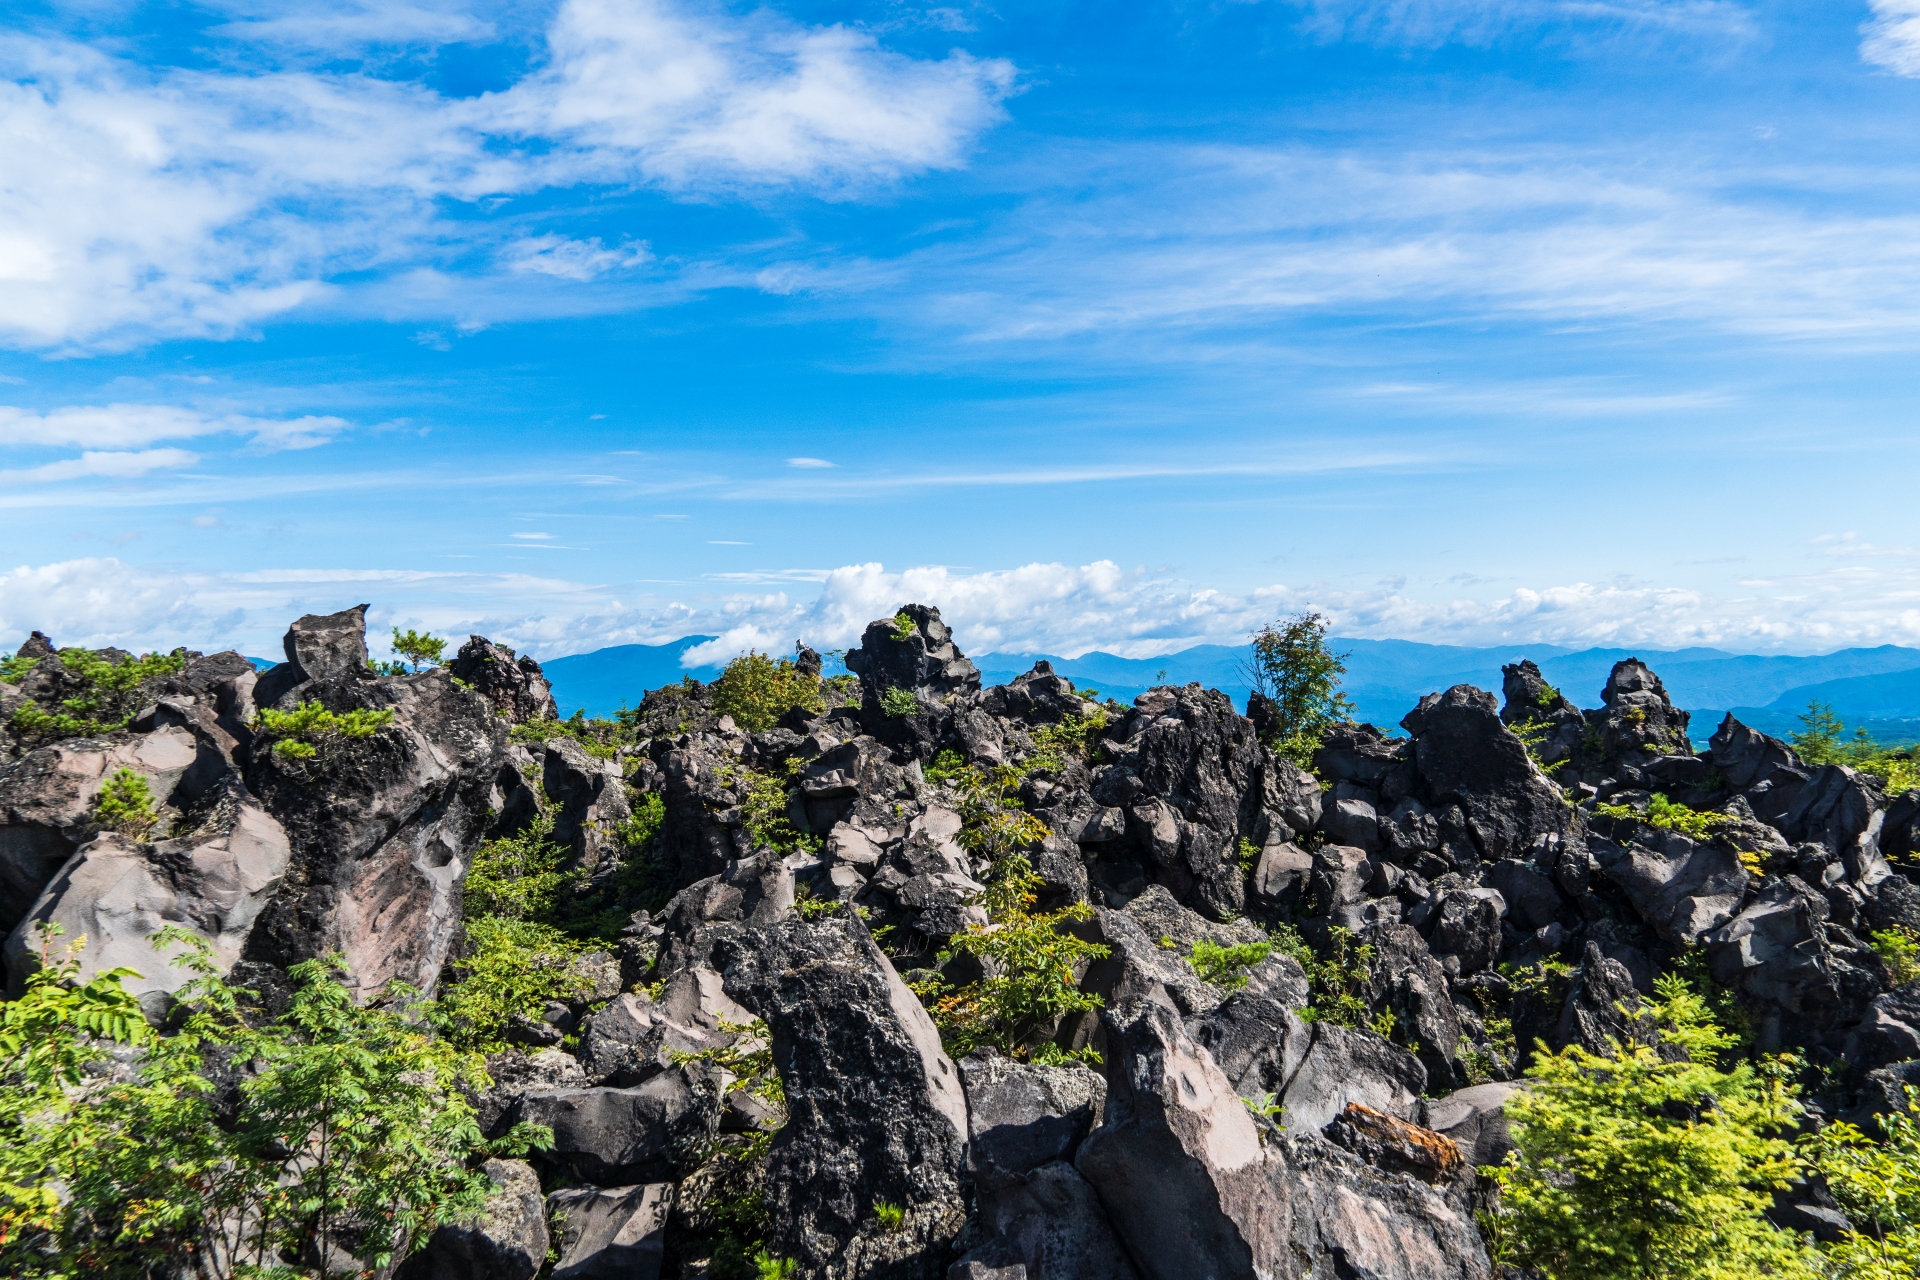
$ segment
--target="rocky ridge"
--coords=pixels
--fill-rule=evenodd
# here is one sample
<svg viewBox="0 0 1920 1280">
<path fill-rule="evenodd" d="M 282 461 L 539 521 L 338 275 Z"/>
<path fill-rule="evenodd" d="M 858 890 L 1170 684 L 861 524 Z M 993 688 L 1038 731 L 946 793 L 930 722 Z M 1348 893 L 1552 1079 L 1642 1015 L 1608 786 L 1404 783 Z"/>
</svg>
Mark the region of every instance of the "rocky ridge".
<svg viewBox="0 0 1920 1280">
<path fill-rule="evenodd" d="M 769 1252 L 821 1277 L 1486 1277 L 1493 1270 L 1474 1227 L 1475 1167 L 1505 1155 L 1503 1104 L 1537 1043 L 1605 1048 L 1656 974 L 1690 963 L 1734 993 L 1762 1047 L 1796 1047 L 1816 1069 L 1853 1064 L 1808 1100 L 1815 1113 L 1860 1118 L 1893 1105 L 1920 1070 L 1920 984 L 1899 985 L 1867 940 L 1874 929 L 1920 926 L 1920 894 L 1907 877 L 1916 804 L 1839 765 L 1809 767 L 1786 745 L 1728 719 L 1699 754 L 1654 672 L 1633 659 L 1615 666 L 1598 709 L 1583 713 L 1524 662 L 1507 669 L 1503 700 L 1465 685 L 1426 697 L 1392 738 L 1369 725 L 1337 725 L 1307 771 L 1269 750 L 1224 695 L 1192 685 L 1099 704 L 1045 666 L 987 689 L 935 609 L 914 605 L 871 625 L 848 660 L 860 700 L 743 732 L 700 685 L 650 693 L 618 744 L 564 730 L 536 664 L 475 636 L 445 668 L 381 676 L 367 665 L 363 607 L 294 622 L 282 664 L 258 676 L 239 655 L 176 653 L 176 668 L 143 683 L 125 726 L 48 741 L 0 729 L 0 896 L 13 984 L 37 961 L 32 928 L 47 921 L 88 937 L 88 970 L 130 965 L 156 1019 L 176 978 L 149 941 L 168 923 L 203 934 L 220 966 L 270 995 L 294 962 L 337 951 L 367 998 L 396 979 L 431 992 L 463 947 L 463 882 L 478 848 L 548 816 L 568 872 L 620 906 L 619 941 L 590 956 L 587 994 L 518 1026 L 480 1111 L 494 1131 L 531 1119 L 554 1129 L 551 1152 L 487 1166 L 498 1193 L 486 1224 L 444 1230 L 403 1268 L 412 1274 L 530 1280 L 552 1249 L 555 1277 L 722 1274 L 717 1242 L 749 1216 Z M 982 904 L 1006 870 L 986 829 L 996 823 L 1033 873 L 1032 904 L 1087 946 L 1070 974 L 1084 1005 L 1024 1026 L 1018 1055 L 985 1046 L 954 1060 L 926 1004 L 993 973 L 953 938 L 1000 925 Z M 62 656 L 36 632 L 21 682 L 0 685 L 0 710 L 57 712 L 76 689 Z M 314 706 L 378 727 L 291 751 L 258 713 Z M 121 769 L 143 777 L 156 809 L 146 830 L 111 830 L 97 821 L 100 790 Z M 1263 942 L 1298 938 L 1232 973 L 1201 972 L 1202 951 Z M 1651 822 L 1654 794 L 1717 817 L 1699 837 Z M 1782 1221 L 1834 1228 L 1813 1190 L 1780 1200 Z M 636 813 L 656 804 L 660 822 L 641 848 L 630 843 Z"/>
</svg>

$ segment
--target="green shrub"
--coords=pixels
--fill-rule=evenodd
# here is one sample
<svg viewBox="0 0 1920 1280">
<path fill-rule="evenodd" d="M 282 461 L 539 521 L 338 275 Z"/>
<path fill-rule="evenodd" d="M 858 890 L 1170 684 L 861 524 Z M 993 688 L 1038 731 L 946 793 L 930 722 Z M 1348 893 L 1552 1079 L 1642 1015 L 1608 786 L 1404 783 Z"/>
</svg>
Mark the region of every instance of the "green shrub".
<svg viewBox="0 0 1920 1280">
<path fill-rule="evenodd" d="M 1520 740 L 1530 759 L 1545 773 L 1550 774 L 1567 764 L 1565 759 L 1548 763 L 1543 756 L 1542 745 L 1551 727 L 1547 721 L 1538 719 L 1528 719 L 1509 726 L 1510 731 Z"/>
<path fill-rule="evenodd" d="M 1284 931 L 1294 937 L 1281 940 L 1281 949 L 1302 963 L 1310 982 L 1311 1002 L 1301 1015 L 1307 1020 L 1351 1027 L 1366 1026 L 1368 1011 L 1363 995 L 1370 982 L 1374 948 L 1369 944 L 1355 944 L 1353 932 L 1341 926 L 1329 926 L 1329 954 L 1323 958 L 1314 953 L 1290 928 Z"/>
<path fill-rule="evenodd" d="M 558 869 L 566 852 L 550 840 L 556 812 L 543 807 L 527 827 L 517 834 L 488 841 L 477 848 L 464 883 L 464 913 L 470 920 L 479 917 L 549 922 L 570 877 Z"/>
<path fill-rule="evenodd" d="M 1248 986 L 1249 979 L 1247 971 L 1264 961 L 1275 949 L 1275 943 L 1267 942 L 1222 946 L 1204 938 L 1195 942 L 1187 959 L 1202 980 L 1230 991 L 1236 991 Z"/>
<path fill-rule="evenodd" d="M 16 736 L 24 742 L 39 743 L 67 737 L 94 735 L 122 727 L 141 707 L 146 698 L 141 688 L 147 681 L 183 670 L 186 661 L 184 652 L 144 655 L 113 662 L 86 649 L 63 649 L 58 655 L 69 676 L 76 678 L 77 692 L 62 701 L 60 711 L 51 712 L 30 701 L 17 708 L 9 724 Z"/>
<path fill-rule="evenodd" d="M 327 1238 L 356 1272 L 382 1270 L 419 1245 L 441 1223 L 478 1213 L 493 1187 L 473 1165 L 489 1154 L 514 1155 L 551 1142 L 551 1133 L 522 1125 L 494 1145 L 483 1140 L 468 1093 L 490 1086 L 479 1059 L 421 1031 L 408 991 L 395 987 L 384 1001 L 357 1003 L 336 956 L 295 965 L 290 1005 L 282 1015 L 251 1024 L 239 1014 L 243 996 L 217 977 L 208 943 L 178 930 L 162 930 L 156 944 L 188 946 L 179 963 L 195 975 L 180 992 L 178 1032 L 162 1037 L 149 1030 L 116 970 L 79 987 L 74 952 L 29 978 L 26 997 L 0 1007 L 0 1273 L 23 1280 L 158 1275 L 187 1258 L 203 1259 L 227 1275 L 314 1276 L 314 1269 L 287 1263 L 308 1258 L 314 1241 Z M 141 1047 L 138 1056 L 120 1056 L 111 1073 L 89 1070 L 112 1057 L 114 1041 Z M 236 1089 L 225 1063 L 247 1063 Z"/>
<path fill-rule="evenodd" d="M 801 672 L 791 659 L 775 660 L 754 650 L 730 661 L 713 684 L 713 708 L 716 715 L 730 715 L 740 730 L 759 733 L 771 728 L 782 715 L 796 707 L 813 714 L 825 708 L 820 679 Z"/>
<path fill-rule="evenodd" d="M 1102 1008 L 1101 998 L 1078 991 L 1076 968 L 1109 954 L 1110 948 L 1080 939 L 1062 927 L 1069 922 L 1090 919 L 1093 908 L 1081 902 L 1052 912 L 1033 912 L 1041 881 L 1023 856 L 1009 855 L 990 880 L 983 899 L 990 925 L 972 924 L 949 940 L 952 952 L 980 958 L 988 975 L 956 991 L 939 982 L 916 987 L 921 996 L 933 998 L 932 1013 L 953 1056 L 963 1056 L 979 1044 L 991 1044 L 1016 1056 L 1025 1056 L 1030 1038 L 1046 1031 L 1064 1014 Z"/>
<path fill-rule="evenodd" d="M 756 847 L 767 847 L 782 853 L 820 849 L 824 843 L 821 837 L 802 832 L 792 824 L 789 814 L 791 794 L 788 782 L 774 775 L 748 768 L 723 774 L 722 781 L 740 795 L 741 823 Z"/>
<path fill-rule="evenodd" d="M 37 665 L 40 659 L 14 655 L 0 658 L 0 682 L 18 685 Z"/>
<path fill-rule="evenodd" d="M 1706 1005 L 1681 979 L 1671 973 L 1656 980 L 1656 999 L 1648 1006 L 1661 1047 L 1630 1043 L 1601 1056 L 1577 1046 L 1538 1055 L 1527 1087 L 1506 1104 L 1518 1147 L 1506 1165 L 1489 1169 L 1500 1190 L 1499 1208 L 1486 1220 L 1492 1242 L 1508 1263 L 1535 1268 L 1550 1280 L 1726 1280 L 1747 1276 L 1810 1276 L 1808 1252 L 1795 1236 L 1766 1222 L 1772 1190 L 1789 1186 L 1799 1167 L 1791 1145 L 1777 1134 L 1791 1128 L 1798 1111 L 1782 1069 L 1764 1069 L 1746 1061 L 1722 1071 L 1718 1056 L 1735 1041 L 1714 1023 Z"/>
<path fill-rule="evenodd" d="M 441 996 L 432 1014 L 435 1023 L 451 1044 L 488 1053 L 506 1047 L 505 1034 L 514 1014 L 537 1019 L 548 1000 L 577 1000 L 591 988 L 587 980 L 572 967 L 583 946 L 558 928 L 528 920 L 483 917 L 467 920 L 468 956 L 452 965 L 457 978 Z"/>
<path fill-rule="evenodd" d="M 881 1200 L 874 1205 L 874 1215 L 882 1229 L 890 1233 L 900 1231 L 905 1219 L 904 1207 Z"/>
<path fill-rule="evenodd" d="M 316 756 L 320 747 L 343 741 L 369 738 L 391 724 L 395 713 L 391 710 L 354 709 L 344 713 L 336 713 L 326 709 L 317 701 L 307 701 L 292 711 L 279 711 L 271 708 L 261 709 L 254 723 L 256 729 L 271 742 L 273 754 L 290 759 L 307 759 Z"/>
<path fill-rule="evenodd" d="M 1896 925 L 1886 930 L 1871 933 L 1871 947 L 1885 964 L 1894 985 L 1902 985 L 1920 979 L 1920 937 L 1909 927 Z"/>
<path fill-rule="evenodd" d="M 134 769 L 122 767 L 106 780 L 96 798 L 93 818 L 98 825 L 113 830 L 137 840 L 146 837 L 158 819 L 147 779 Z"/>
<path fill-rule="evenodd" d="M 1710 840 L 1715 829 L 1730 823 L 1733 819 L 1723 814 L 1695 810 L 1683 804 L 1670 801 L 1664 794 L 1654 792 L 1645 811 L 1637 811 L 1626 805 L 1599 804 L 1594 811 L 1600 815 L 1622 820 L 1636 820 L 1661 829 L 1671 830 L 1695 840 Z"/>
<path fill-rule="evenodd" d="M 1857 1127 L 1843 1121 L 1829 1124 L 1805 1144 L 1804 1151 L 1825 1181 L 1854 1228 L 1826 1250 L 1827 1274 L 1835 1280 L 1911 1280 L 1920 1274 L 1920 1128 L 1915 1125 L 1920 1098 L 1909 1088 L 1906 1110 L 1883 1117 L 1884 1140 L 1872 1143 Z"/>
<path fill-rule="evenodd" d="M 1033 731 L 1032 737 L 1036 750 L 1024 763 L 1027 769 L 1046 769 L 1058 772 L 1071 759 L 1089 759 L 1099 735 L 1109 723 L 1105 711 L 1097 711 L 1088 716 L 1068 715 L 1058 724 L 1040 726 Z"/>
<path fill-rule="evenodd" d="M 1851 737 L 1846 735 L 1844 723 L 1829 704 L 1811 700 L 1807 712 L 1798 717 L 1803 728 L 1789 737 L 1795 751 L 1809 764 L 1841 764 L 1873 776 L 1891 796 L 1920 787 L 1920 769 L 1916 768 L 1913 748 L 1883 748 L 1873 741 L 1864 726 L 1857 728 Z"/>
<path fill-rule="evenodd" d="M 914 694 L 909 690 L 901 688 L 888 688 L 881 694 L 880 707 L 884 714 L 893 718 L 904 718 L 916 714 L 919 709 L 919 704 Z"/>
<path fill-rule="evenodd" d="M 897 612 L 893 619 L 892 637 L 898 642 L 907 643 L 912 639 L 916 629 L 916 625 L 912 617 L 903 610 Z"/>
<path fill-rule="evenodd" d="M 1277 712 L 1277 725 L 1269 730 L 1267 745 L 1305 768 L 1311 768 L 1312 756 L 1328 726 L 1353 714 L 1353 703 L 1339 692 L 1339 677 L 1345 672 L 1344 655 L 1331 652 L 1326 644 L 1327 620 L 1316 612 L 1304 612 L 1260 628 L 1251 639 L 1252 657 L 1246 671 L 1253 690 L 1272 702 Z"/>
</svg>

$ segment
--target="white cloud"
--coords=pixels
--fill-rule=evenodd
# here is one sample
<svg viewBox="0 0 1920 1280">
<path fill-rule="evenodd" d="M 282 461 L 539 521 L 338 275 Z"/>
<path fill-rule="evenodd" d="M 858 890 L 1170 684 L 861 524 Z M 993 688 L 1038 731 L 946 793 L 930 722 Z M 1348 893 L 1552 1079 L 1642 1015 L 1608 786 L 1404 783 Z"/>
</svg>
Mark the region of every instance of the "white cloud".
<svg viewBox="0 0 1920 1280">
<path fill-rule="evenodd" d="M 568 239 L 557 235 L 543 235 L 514 242 L 503 249 L 502 260 L 510 271 L 537 274 L 578 281 L 587 281 L 612 271 L 626 270 L 643 266 L 652 260 L 652 255 L 644 243 L 607 250 L 598 237 L 584 241 Z"/>
<path fill-rule="evenodd" d="M 1755 32 L 1751 14 L 1744 5 L 1723 0 L 1289 0 L 1307 13 L 1305 27 L 1324 38 L 1361 40 L 1399 46 L 1434 47 L 1450 43 L 1485 45 L 1518 32 L 1549 36 L 1578 30 L 1591 42 L 1595 34 L 1644 39 L 1671 36 L 1698 38 L 1745 39 Z"/>
<path fill-rule="evenodd" d="M 157 470 L 177 469 L 192 465 L 199 460 L 197 454 L 174 448 L 138 451 L 84 452 L 79 458 L 64 460 L 31 468 L 0 470 L 0 485 L 34 484 L 81 478 L 127 479 L 147 474 Z"/>
<path fill-rule="evenodd" d="M 1869 202 L 1836 204 L 1819 193 L 1836 176 L 1805 174 L 1806 201 L 1783 198 L 1795 175 L 1775 169 L 1766 199 L 1741 195 L 1743 175 L 1679 162 L 1663 168 L 1641 152 L 1375 155 L 1318 150 L 1139 143 L 1054 155 L 1060 186 L 1033 196 L 979 237 L 935 245 L 889 260 L 793 263 L 773 270 L 781 288 L 985 343 L 1020 344 L 1107 334 L 1125 340 L 1119 358 L 1190 359 L 1199 336 L 1296 315 L 1360 315 L 1414 326 L 1463 320 L 1592 325 L 1680 325 L 1739 334 L 1856 343 L 1910 338 L 1920 327 L 1920 215 L 1860 211 Z M 1863 191 L 1902 178 L 1861 169 L 1850 177 Z M 951 359 L 976 358 L 977 347 L 962 342 Z M 1115 170 L 1140 177 L 1121 184 L 1102 177 Z"/>
<path fill-rule="evenodd" d="M 1869 64 L 1882 67 L 1904 77 L 1920 77 L 1920 0 L 1869 0 L 1873 18 L 1862 26 L 1861 59 Z"/>
<path fill-rule="evenodd" d="M 308 449 L 328 443 L 351 425 L 344 418 L 311 415 L 282 421 L 234 414 L 218 415 L 176 406 L 145 404 L 111 404 L 103 406 L 69 406 L 42 413 L 11 406 L 0 406 L 0 445 L 113 449 L 223 434 L 248 436 L 248 453 Z M 190 464 L 193 456 L 176 449 L 144 453 L 87 453 L 84 458 L 26 470 L 0 473 L 17 481 L 28 478 L 51 479 L 84 476 L 128 476 L 139 471 L 110 469 L 115 465 L 99 459 L 147 458 L 156 460 L 142 471 Z M 185 457 L 190 463 L 162 460 Z"/>
<path fill-rule="evenodd" d="M 380 46 L 413 46 L 482 41 L 494 36 L 495 26 L 451 7 L 401 4 L 329 4 L 323 8 L 298 0 L 286 4 L 266 0 L 262 3 L 223 6 L 247 15 L 211 29 L 209 34 L 241 42 L 286 50 L 343 56 Z"/>
<path fill-rule="evenodd" d="M 818 458 L 808 457 L 791 457 L 785 460 L 788 467 L 803 469 L 827 469 L 836 466 L 832 462 Z"/>
<path fill-rule="evenodd" d="M 249 653 L 274 653 L 288 622 L 302 613 L 334 611 L 362 600 L 374 601 L 373 633 L 395 625 L 425 627 L 452 639 L 476 632 L 544 658 L 626 643 L 656 643 L 696 633 L 717 636 L 692 661 L 721 661 L 747 649 L 787 653 L 797 638 L 821 648 L 855 644 L 867 624 L 912 601 L 939 606 L 965 652 L 1048 652 L 1072 656 L 1096 648 L 1135 657 L 1155 656 L 1203 643 L 1239 643 L 1259 624 L 1307 607 L 1327 613 L 1339 635 L 1474 645 L 1529 643 L 1719 647 L 1748 652 L 1819 652 L 1852 645 L 1920 644 L 1920 564 L 1865 557 L 1804 574 L 1749 581 L 1733 596 L 1674 586 L 1576 583 L 1491 589 L 1386 581 L 1355 589 L 1289 583 L 1226 591 L 1100 561 L 1085 565 L 1031 564 L 1008 570 L 964 573 L 933 565 L 888 572 L 881 564 L 851 565 L 753 590 L 727 589 L 677 597 L 615 593 L 604 586 L 533 575 L 379 570 L 272 570 L 230 574 L 183 574 L 101 558 L 0 572 L 0 643 L 17 644 L 31 628 L 49 632 L 58 642 L 148 648 L 236 646 Z"/>
<path fill-rule="evenodd" d="M 503 238 L 483 220 L 447 220 L 436 203 L 585 183 L 659 183 L 675 189 L 777 183 L 835 191 L 958 163 L 973 138 L 998 119 L 1012 69 L 957 53 L 936 61 L 904 58 L 843 27 L 811 28 L 657 0 L 566 0 L 552 22 L 546 66 L 505 92 L 450 100 L 420 85 L 355 72 L 146 70 L 70 40 L 0 35 L 0 288 L 8 295 L 0 341 L 27 347 L 123 345 L 160 336 L 224 336 L 335 294 L 328 281 L 347 271 L 386 277 L 456 257 L 470 245 Z M 507 268 L 576 282 L 637 260 L 634 250 L 539 238 L 503 253 Z M 278 37 L 319 20 L 292 9 L 256 32 Z M 312 28 L 302 40 L 346 40 L 339 30 Z M 369 9 L 324 23 L 380 19 Z"/>
</svg>

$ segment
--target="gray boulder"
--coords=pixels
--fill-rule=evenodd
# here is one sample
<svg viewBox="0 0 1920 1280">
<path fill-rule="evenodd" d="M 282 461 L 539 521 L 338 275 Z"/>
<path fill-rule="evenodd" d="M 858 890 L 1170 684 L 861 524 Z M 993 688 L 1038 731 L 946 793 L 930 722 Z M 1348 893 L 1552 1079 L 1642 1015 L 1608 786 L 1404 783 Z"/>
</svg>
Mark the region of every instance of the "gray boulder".
<svg viewBox="0 0 1920 1280">
<path fill-rule="evenodd" d="M 659 1280 L 664 1260 L 665 1231 L 674 1200 L 674 1186 L 670 1182 L 610 1188 L 570 1188 L 552 1193 L 547 1202 L 551 1213 L 562 1220 L 556 1244 L 559 1252 L 550 1280 Z"/>
<path fill-rule="evenodd" d="M 196 831 L 178 838 L 146 845 L 115 833 L 104 833 L 87 844 L 61 869 L 6 941 L 9 986 L 17 992 L 39 959 L 32 932 L 39 923 L 59 923 L 68 939 L 87 938 L 81 957 L 83 977 L 124 965 L 141 975 L 123 982 L 156 1016 L 165 1010 L 165 995 L 181 988 L 193 975 L 169 962 L 179 951 L 163 956 L 150 941 L 163 926 L 185 927 L 212 942 L 215 967 L 224 976 L 239 961 L 257 920 L 284 882 L 291 854 L 287 832 L 231 778 L 227 792 Z"/>
<path fill-rule="evenodd" d="M 1458 805 L 1464 814 L 1480 857 L 1491 860 L 1526 856 L 1542 836 L 1556 836 L 1569 846 L 1581 843 L 1582 830 L 1579 817 L 1529 757 L 1524 746 L 1500 720 L 1491 694 L 1464 684 L 1426 697 L 1401 721 L 1412 737 L 1413 760 L 1429 806 Z"/>
<path fill-rule="evenodd" d="M 506 719 L 514 723 L 524 723 L 557 720 L 558 712 L 550 687 L 538 663 L 530 657 L 517 657 L 513 649 L 493 643 L 485 637 L 472 635 L 448 665 L 452 675 L 475 688 Z"/>
<path fill-rule="evenodd" d="M 1505 1110 L 1508 1101 L 1517 1091 L 1518 1085 L 1491 1082 L 1459 1090 L 1440 1098 L 1424 1100 L 1421 1106 L 1420 1122 L 1426 1127 L 1447 1136 L 1458 1147 L 1471 1167 L 1501 1164 L 1514 1146 Z"/>
<path fill-rule="evenodd" d="M 355 989 L 370 992 L 398 979 L 429 993 L 435 987 L 458 926 L 459 883 L 489 821 L 489 800 L 507 748 L 506 728 L 479 694 L 456 687 L 442 667 L 413 676 L 377 680 L 348 677 L 314 684 L 301 691 L 335 710 L 391 710 L 393 722 L 368 738 L 326 741 L 312 759 L 289 758 L 271 750 L 255 750 L 246 773 L 247 788 L 286 830 L 293 848 L 287 885 L 264 912 L 249 941 L 244 958 L 283 967 L 333 950 L 345 955 Z"/>
<path fill-rule="evenodd" d="M 257 705 L 290 708 L 308 695 L 313 684 L 372 678 L 365 636 L 366 603 L 331 615 L 305 615 L 292 623 L 282 643 L 287 660 L 261 675 L 252 694 Z"/>
<path fill-rule="evenodd" d="M 798 1261 L 806 1274 L 831 1278 L 877 1276 L 930 1280 L 944 1271 L 942 1254 L 959 1233 L 966 1216 L 960 1181 L 969 1130 L 968 1111 L 959 1071 L 941 1049 L 938 1034 L 927 1012 L 877 949 L 858 915 L 843 909 L 815 921 L 787 918 L 715 941 L 714 953 L 731 996 L 758 1012 L 768 1025 L 791 1119 L 773 1140 L 767 1174 L 770 1249 Z M 903 1218 L 892 1231 L 878 1223 L 873 1206 L 883 1202 L 901 1207 Z"/>
<path fill-rule="evenodd" d="M 1687 947 L 1732 918 L 1744 901 L 1750 878 L 1732 847 L 1697 843 L 1680 834 L 1633 822 L 1622 823 L 1629 843 L 1600 840 L 1590 845 L 1596 862 L 1605 876 L 1623 891 L 1638 913 L 1670 946 Z"/>
<path fill-rule="evenodd" d="M 1105 1079 L 1084 1066 L 1053 1067 L 1019 1063 L 988 1051 L 980 1051 L 959 1062 L 971 1121 L 966 1170 L 978 1186 L 989 1189 L 1007 1186 L 1043 1165 L 1071 1159 L 1081 1140 L 1100 1122 L 1106 1093 Z"/>
<path fill-rule="evenodd" d="M 513 1119 L 547 1126 L 553 1130 L 553 1146 L 540 1158 L 562 1166 L 579 1179 L 606 1187 L 666 1179 L 697 1164 L 706 1146 L 717 1135 L 720 1105 L 718 1083 L 685 1066 L 664 1072 L 630 1089 L 595 1088 L 528 1091 L 519 1097 Z"/>
<path fill-rule="evenodd" d="M 1071 1165 L 1062 1161 L 1041 1165 L 1014 1182 L 983 1196 L 971 1232 L 986 1237 L 948 1271 L 949 1280 L 1013 1277 L 1023 1280 L 1138 1280 L 1138 1275 L 1106 1218 L 1097 1194 Z"/>
<path fill-rule="evenodd" d="M 476 1222 L 440 1225 L 421 1250 L 407 1258 L 396 1274 L 397 1280 L 531 1280 L 545 1263 L 550 1244 L 546 1207 L 534 1170 L 522 1161 L 490 1159 L 483 1168 L 495 1187 Z"/>
<path fill-rule="evenodd" d="M 137 737 L 118 733 L 102 739 L 73 739 L 45 746 L 0 769 L 0 929 L 11 929 L 19 923 L 55 874 L 95 831 L 92 820 L 93 805 L 104 782 L 121 768 L 131 768 L 145 779 L 158 809 L 172 803 L 174 790 L 199 760 L 200 746 L 192 731 L 170 725 Z"/>
</svg>

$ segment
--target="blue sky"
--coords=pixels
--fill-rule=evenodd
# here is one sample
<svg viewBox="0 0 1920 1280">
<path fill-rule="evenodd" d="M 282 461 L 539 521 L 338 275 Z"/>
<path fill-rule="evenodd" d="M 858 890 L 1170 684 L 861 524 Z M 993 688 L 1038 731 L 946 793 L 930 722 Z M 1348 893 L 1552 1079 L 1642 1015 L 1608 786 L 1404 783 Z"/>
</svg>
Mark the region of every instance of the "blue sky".
<svg viewBox="0 0 1920 1280">
<path fill-rule="evenodd" d="M 39 626 L 63 642 L 271 647 L 291 615 L 371 600 L 374 624 L 484 631 L 545 656 L 702 631 L 729 649 L 843 642 L 905 598 L 941 604 L 969 649 L 1152 652 L 1238 638 L 1264 618 L 1316 606 L 1346 634 L 1464 643 L 1597 642 L 1803 652 L 1920 639 L 1914 392 L 1920 329 L 1920 0 L 1795 5 L 1714 0 L 1268 0 L 1204 4 L 701 4 L 686 0 L 571 0 L 550 4 L 86 1 L 12 6 L 0 47 L 0 643 Z"/>
</svg>

